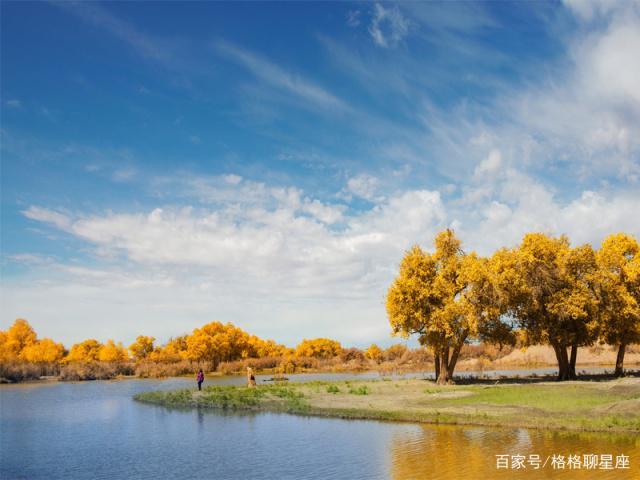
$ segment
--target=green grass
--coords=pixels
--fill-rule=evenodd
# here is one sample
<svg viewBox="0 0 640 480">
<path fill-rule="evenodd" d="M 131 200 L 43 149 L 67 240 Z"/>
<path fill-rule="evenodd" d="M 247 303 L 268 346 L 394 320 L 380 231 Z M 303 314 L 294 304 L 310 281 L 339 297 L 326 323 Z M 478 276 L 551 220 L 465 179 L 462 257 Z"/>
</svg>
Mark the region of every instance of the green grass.
<svg viewBox="0 0 640 480">
<path fill-rule="evenodd" d="M 337 385 L 330 385 L 326 387 L 326 389 L 327 393 L 331 393 L 335 394 L 340 393 L 341 390 L 340 389 Z"/>
<path fill-rule="evenodd" d="M 158 391 L 140 393 L 133 398 L 137 401 L 171 407 L 197 407 L 239 410 L 254 410 L 261 406 L 269 405 L 273 409 L 281 408 L 293 411 L 304 411 L 307 407 L 303 393 L 289 386 L 271 385 L 258 388 L 252 388 L 229 386 L 213 386 L 205 387 L 201 392 L 190 390 L 179 390 L 166 392 Z"/>
<path fill-rule="evenodd" d="M 632 378 L 621 381 L 555 383 L 491 385 L 439 385 L 421 380 L 320 382 L 262 385 L 255 388 L 228 386 L 209 386 L 201 392 L 190 390 L 179 390 L 171 392 L 149 392 L 136 395 L 135 400 L 171 407 L 198 407 L 222 409 L 271 411 L 351 418 L 434 423 L 487 425 L 538 428 L 554 430 L 579 430 L 621 432 L 640 432 L 640 409 L 636 406 L 640 395 L 640 381 Z"/>
<path fill-rule="evenodd" d="M 370 389 L 365 385 L 356 388 L 352 387 L 348 390 L 350 394 L 359 395 L 367 395 L 370 393 Z"/>
<path fill-rule="evenodd" d="M 569 412 L 605 404 L 615 401 L 633 398 L 638 398 L 638 394 L 634 395 L 622 395 L 610 393 L 580 385 L 514 385 L 490 387 L 480 387 L 464 388 L 472 391 L 473 395 L 461 398 L 442 400 L 449 405 L 487 404 L 504 406 L 509 405 L 538 408 L 560 412 Z"/>
</svg>

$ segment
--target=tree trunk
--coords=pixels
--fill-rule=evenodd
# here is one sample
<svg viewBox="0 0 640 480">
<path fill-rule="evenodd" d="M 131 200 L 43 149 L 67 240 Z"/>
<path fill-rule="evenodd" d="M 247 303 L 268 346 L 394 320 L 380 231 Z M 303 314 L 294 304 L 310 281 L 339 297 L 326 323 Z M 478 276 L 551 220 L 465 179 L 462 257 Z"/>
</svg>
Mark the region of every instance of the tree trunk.
<svg viewBox="0 0 640 480">
<path fill-rule="evenodd" d="M 569 360 L 567 350 L 567 346 L 563 344 L 560 348 L 560 351 L 562 358 L 564 373 L 562 379 L 563 380 L 569 380 Z"/>
<path fill-rule="evenodd" d="M 435 374 L 435 376 L 436 381 L 439 377 L 440 373 L 440 356 L 438 352 L 436 350 L 434 353 Z"/>
<path fill-rule="evenodd" d="M 440 363 L 439 374 L 437 379 L 437 383 L 442 385 L 448 383 L 449 379 L 448 371 L 449 355 L 449 347 L 444 347 L 440 354 Z"/>
<path fill-rule="evenodd" d="M 615 371 L 614 376 L 619 377 L 624 376 L 624 372 L 623 365 L 626 346 L 626 344 L 625 343 L 621 343 L 619 347 L 617 355 Z"/>
<path fill-rule="evenodd" d="M 569 378 L 574 380 L 577 379 L 576 370 L 577 351 L 578 347 L 577 343 L 573 343 L 571 347 L 571 351 L 568 369 L 568 374 Z"/>
<path fill-rule="evenodd" d="M 453 351 L 449 362 L 448 369 L 448 375 L 450 379 L 453 379 L 453 376 L 458 357 L 462 347 L 466 339 L 466 334 L 464 334 L 459 342 L 455 347 Z"/>
<path fill-rule="evenodd" d="M 567 353 L 566 346 L 555 343 L 551 343 L 553 348 L 558 362 L 558 368 L 559 370 L 557 379 L 560 381 L 568 379 L 568 357 Z"/>
</svg>

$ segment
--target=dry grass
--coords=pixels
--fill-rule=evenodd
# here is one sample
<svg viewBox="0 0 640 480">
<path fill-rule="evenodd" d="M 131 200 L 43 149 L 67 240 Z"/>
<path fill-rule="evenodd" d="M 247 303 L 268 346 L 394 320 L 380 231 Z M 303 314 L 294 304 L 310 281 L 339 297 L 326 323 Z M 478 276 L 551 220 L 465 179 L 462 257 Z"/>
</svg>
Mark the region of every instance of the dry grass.
<svg viewBox="0 0 640 480">
<path fill-rule="evenodd" d="M 122 375 L 131 375 L 134 373 L 133 366 L 128 363 L 90 362 L 92 363 L 71 363 L 63 366 L 60 372 L 58 379 L 64 381 L 106 380 L 115 378 Z"/>
<path fill-rule="evenodd" d="M 177 362 L 166 363 L 147 361 L 142 361 L 136 362 L 134 371 L 135 375 L 142 378 L 156 378 L 171 377 L 187 375 L 193 375 L 202 367 L 206 372 L 211 368 L 210 364 L 206 362 L 198 363 L 185 360 Z"/>
<path fill-rule="evenodd" d="M 539 345 L 537 346 L 532 346 L 526 349 L 515 349 L 506 356 L 495 361 L 495 366 L 500 367 L 509 367 L 514 366 L 523 367 L 544 366 L 548 365 L 553 366 L 557 366 L 557 361 L 552 347 Z M 617 347 L 612 347 L 607 345 L 601 346 L 598 345 L 593 347 L 583 347 L 578 349 L 577 361 L 577 365 L 587 366 L 604 365 L 615 365 L 617 351 Z M 636 365 L 640 365 L 640 350 L 637 346 L 633 346 L 627 350 L 625 357 L 625 366 Z"/>
<path fill-rule="evenodd" d="M 49 375 L 48 371 L 45 366 L 43 371 L 43 366 L 24 362 L 4 362 L 0 364 L 0 383 L 14 383 L 34 380 L 38 380 L 43 375 Z"/>
</svg>

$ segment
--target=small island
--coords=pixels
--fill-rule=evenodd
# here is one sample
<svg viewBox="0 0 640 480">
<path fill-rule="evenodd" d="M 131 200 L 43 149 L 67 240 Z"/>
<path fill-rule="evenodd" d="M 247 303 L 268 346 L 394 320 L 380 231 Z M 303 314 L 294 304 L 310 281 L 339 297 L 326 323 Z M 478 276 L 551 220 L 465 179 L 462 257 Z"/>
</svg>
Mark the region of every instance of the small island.
<svg viewBox="0 0 640 480">
<path fill-rule="evenodd" d="M 517 379 L 484 383 L 478 379 L 469 384 L 443 385 L 419 379 L 384 379 L 379 380 L 359 381 L 318 382 L 260 385 L 256 388 L 233 386 L 208 386 L 201 391 L 186 389 L 165 392 L 157 391 L 140 393 L 134 398 L 138 401 L 168 407 L 287 413 L 342 418 L 414 422 L 425 423 L 537 428 L 557 430 L 624 432 L 640 432 L 640 378 L 624 378 L 612 380 L 594 379 L 559 383 L 545 379 Z"/>
</svg>

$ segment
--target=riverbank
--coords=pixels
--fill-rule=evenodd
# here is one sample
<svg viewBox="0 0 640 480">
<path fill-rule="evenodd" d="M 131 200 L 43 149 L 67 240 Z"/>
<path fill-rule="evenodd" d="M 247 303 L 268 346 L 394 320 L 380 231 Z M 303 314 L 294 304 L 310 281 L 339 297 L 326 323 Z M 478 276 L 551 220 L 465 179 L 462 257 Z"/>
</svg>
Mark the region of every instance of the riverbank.
<svg viewBox="0 0 640 480">
<path fill-rule="evenodd" d="M 186 389 L 167 392 L 144 392 L 134 397 L 137 401 L 169 407 L 200 408 L 277 412 L 356 419 L 368 419 L 424 423 L 536 428 L 558 430 L 640 432 L 640 378 L 624 378 L 615 380 L 558 382 L 517 382 L 502 384 L 498 382 L 440 386 L 432 382 L 418 379 L 365 381 L 319 382 L 264 385 L 251 389 L 245 387 L 219 386 L 206 387 L 202 392 Z"/>
<path fill-rule="evenodd" d="M 220 363 L 214 371 L 210 371 L 212 366 L 209 362 L 193 362 L 185 360 L 177 362 L 160 362 L 148 360 L 119 362 L 76 362 L 57 364 L 37 364 L 21 361 L 0 362 L 0 384 L 38 381 L 43 375 L 63 381 L 110 380 L 121 378 L 164 378 L 194 375 L 202 367 L 208 377 L 246 374 L 247 367 L 251 367 L 256 374 L 275 376 L 279 375 L 325 373 L 361 373 L 375 371 L 383 375 L 397 375 L 434 372 L 433 359 L 425 349 L 408 349 L 401 345 L 395 345 L 386 350 L 387 359 L 374 360 L 366 358 L 362 352 L 354 348 L 344 350 L 342 355 L 326 359 L 306 357 L 262 357 Z M 492 345 L 465 345 L 456 366 L 456 373 L 462 376 L 468 376 L 470 372 L 480 377 L 498 371 L 508 371 L 510 376 L 521 370 L 557 369 L 555 354 L 549 346 L 533 346 L 526 349 L 509 349 L 500 350 Z M 604 346 L 578 349 L 577 371 L 591 370 L 601 368 L 614 371 L 617 352 L 616 347 Z M 640 365 L 640 346 L 629 346 L 625 359 L 626 370 L 632 370 Z"/>
<path fill-rule="evenodd" d="M 557 365 L 545 365 L 530 367 L 519 365 L 502 365 L 499 369 L 462 368 L 457 370 L 453 381 L 460 382 L 472 381 L 497 380 L 502 381 L 513 379 L 521 381 L 546 379 L 550 381 L 556 379 Z M 301 369 L 283 376 L 286 378 L 297 375 L 348 375 L 359 376 L 374 375 L 381 378 L 418 377 L 425 379 L 432 379 L 434 375 L 433 366 L 421 366 L 390 369 L 373 368 L 331 369 Z M 29 377 L 17 380 L 0 377 L 0 385 L 28 384 L 37 383 L 92 381 L 98 380 L 109 381 L 141 379 L 159 379 L 178 378 L 193 379 L 198 368 L 193 368 L 187 373 L 161 375 L 157 376 L 124 374 L 72 376 L 68 375 L 52 375 Z M 577 365 L 578 379 L 589 379 L 594 376 L 601 377 L 613 377 L 614 365 Z M 264 369 L 253 372 L 259 377 L 264 377 L 259 382 L 276 381 L 284 375 L 275 369 Z M 205 372 L 205 377 L 209 379 L 230 377 L 245 378 L 246 372 L 225 373 L 218 371 L 213 372 Z M 627 376 L 640 376 L 640 369 L 634 368 L 624 369 Z"/>
</svg>

